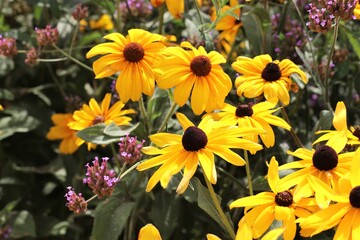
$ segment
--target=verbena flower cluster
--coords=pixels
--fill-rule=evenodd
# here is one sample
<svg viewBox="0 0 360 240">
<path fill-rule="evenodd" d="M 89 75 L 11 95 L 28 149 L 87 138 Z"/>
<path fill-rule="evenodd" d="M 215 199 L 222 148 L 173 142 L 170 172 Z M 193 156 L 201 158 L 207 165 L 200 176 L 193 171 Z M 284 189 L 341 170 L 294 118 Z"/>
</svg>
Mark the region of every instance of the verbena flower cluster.
<svg viewBox="0 0 360 240">
<path fill-rule="evenodd" d="M 128 133 L 125 137 L 120 138 L 120 142 L 118 143 L 119 147 L 119 155 L 120 161 L 121 161 L 125 163 L 133 164 L 136 162 L 141 159 L 142 155 L 141 151 L 144 143 L 145 143 L 145 139 L 140 142 L 138 142 L 137 137 L 130 137 Z"/>
<path fill-rule="evenodd" d="M 67 187 L 68 192 L 65 195 L 67 201 L 66 205 L 70 211 L 72 211 L 77 214 L 79 214 L 84 213 L 87 209 L 87 203 L 81 193 L 77 194 L 71 186 Z"/>
<path fill-rule="evenodd" d="M 6 56 L 7 57 L 11 57 L 17 54 L 17 52 L 16 39 L 15 39 L 11 37 L 4 37 L 0 35 L 0 55 Z"/>
</svg>

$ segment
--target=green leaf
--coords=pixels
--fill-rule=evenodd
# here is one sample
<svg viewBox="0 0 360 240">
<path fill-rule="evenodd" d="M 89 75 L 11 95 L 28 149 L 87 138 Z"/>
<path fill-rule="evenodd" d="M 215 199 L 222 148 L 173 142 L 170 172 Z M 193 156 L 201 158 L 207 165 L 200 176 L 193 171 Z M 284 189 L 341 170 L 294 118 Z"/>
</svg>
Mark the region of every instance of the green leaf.
<svg viewBox="0 0 360 240">
<path fill-rule="evenodd" d="M 0 99 L 4 99 L 6 100 L 13 101 L 15 97 L 14 96 L 12 92 L 6 89 L 0 89 Z"/>
<path fill-rule="evenodd" d="M 97 40 L 102 38 L 103 35 L 98 31 L 93 31 L 95 32 L 92 32 L 83 36 L 79 42 L 78 46 L 83 46 L 91 43 Z"/>
<path fill-rule="evenodd" d="M 11 235 L 12 238 L 33 237 L 36 237 L 36 231 L 34 219 L 30 212 L 24 210 L 19 213 L 14 222 L 12 226 L 12 230 Z"/>
<path fill-rule="evenodd" d="M 341 30 L 346 34 L 347 38 L 349 41 L 352 47 L 354 52 L 355 52 L 359 59 L 360 59 L 360 42 L 358 38 L 354 37 L 353 32 L 349 30 L 349 29 L 342 25 L 340 25 L 340 30 Z"/>
<path fill-rule="evenodd" d="M 314 129 L 315 129 L 315 132 L 319 130 L 330 130 L 332 126 L 333 114 L 331 111 L 327 110 L 322 110 L 320 113 L 319 120 Z M 316 140 L 316 138 L 320 135 L 317 135 L 313 134 L 314 138 L 312 142 Z"/>
<path fill-rule="evenodd" d="M 200 180 L 196 178 L 194 178 L 194 184 L 195 188 L 198 193 L 198 199 L 197 197 L 198 205 L 202 210 L 203 210 L 224 229 L 225 233 L 227 230 L 225 226 L 221 220 L 221 217 L 216 208 L 212 200 L 209 190 L 201 184 Z M 220 204 L 221 204 L 221 200 L 220 196 L 217 195 L 217 199 L 219 203 Z"/>
<path fill-rule="evenodd" d="M 7 213 L 11 212 L 16 206 L 19 203 L 20 199 L 18 199 L 13 201 L 12 201 L 6 204 L 6 205 L 0 212 L 0 218 Z"/>
<path fill-rule="evenodd" d="M 77 132 L 77 136 L 87 142 L 91 142 L 97 144 L 105 144 L 105 145 L 110 143 L 119 141 L 119 137 L 123 136 L 132 131 L 139 125 L 137 124 L 129 126 L 117 126 L 113 123 L 107 125 L 103 123 L 100 124 L 94 125 L 84 129 Z"/>
<path fill-rule="evenodd" d="M 123 203 L 119 198 L 115 197 L 110 197 L 98 205 L 95 211 L 95 217 L 94 222 L 91 239 L 94 240 L 104 240 L 102 239 L 111 240 L 117 240 L 124 228 L 127 223 L 132 211 L 135 206 L 135 202 L 127 202 Z"/>
</svg>

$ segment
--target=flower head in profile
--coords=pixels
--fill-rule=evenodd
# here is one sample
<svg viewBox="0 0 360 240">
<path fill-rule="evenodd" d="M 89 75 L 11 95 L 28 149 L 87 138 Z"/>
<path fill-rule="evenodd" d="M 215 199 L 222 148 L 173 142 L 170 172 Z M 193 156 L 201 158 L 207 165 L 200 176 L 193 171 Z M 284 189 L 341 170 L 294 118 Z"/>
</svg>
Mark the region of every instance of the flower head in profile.
<svg viewBox="0 0 360 240">
<path fill-rule="evenodd" d="M 66 113 L 68 114 L 53 114 L 51 118 L 52 122 L 56 125 L 52 126 L 46 136 L 47 139 L 52 140 L 61 140 L 59 147 L 59 152 L 63 154 L 71 154 L 75 152 L 79 147 L 82 144 L 83 140 L 76 136 L 76 130 L 72 130 L 68 125 L 68 123 L 74 121 L 72 114 Z"/>
<path fill-rule="evenodd" d="M 241 103 L 236 107 L 229 104 L 225 104 L 224 108 L 220 109 L 220 111 L 215 113 L 211 113 L 215 120 L 217 120 L 224 124 L 231 125 L 237 125 L 240 127 L 246 127 L 261 128 L 265 130 L 266 132 L 262 134 L 256 134 L 244 137 L 254 142 L 258 142 L 258 135 L 267 148 L 274 146 L 275 141 L 275 137 L 273 129 L 270 125 L 281 127 L 287 130 L 291 129 L 290 125 L 285 121 L 279 117 L 272 114 L 280 108 L 274 108 L 276 104 L 268 102 L 259 102 L 261 103 L 253 104 Z"/>
<path fill-rule="evenodd" d="M 242 25 L 242 21 L 237 19 L 232 15 L 226 15 L 216 24 L 215 29 L 221 31 L 222 31 L 219 36 L 220 41 L 221 41 L 225 39 L 231 46 L 234 42 L 239 29 Z M 230 5 L 226 5 L 222 7 L 221 12 L 223 13 L 239 5 L 239 4 L 238 0 L 230 0 Z M 232 13 L 240 18 L 241 14 L 241 10 L 240 7 L 233 9 Z M 214 22 L 216 18 L 216 11 L 212 11 L 215 13 L 211 15 Z"/>
<path fill-rule="evenodd" d="M 162 240 L 160 233 L 156 227 L 152 224 L 149 223 L 140 229 L 138 236 L 138 240 Z"/>
<path fill-rule="evenodd" d="M 306 75 L 300 68 L 291 61 L 287 59 L 281 61 L 277 60 L 273 60 L 268 54 L 256 56 L 254 59 L 241 56 L 232 64 L 232 68 L 242 75 L 236 78 L 235 85 L 237 89 L 237 94 L 240 96 L 244 96 L 248 98 L 255 98 L 263 95 L 268 102 L 276 103 L 280 100 L 283 104 L 288 105 L 290 101 L 289 90 L 291 90 L 294 85 L 290 76 L 293 74 L 298 74 L 304 83 L 308 82 Z"/>
<path fill-rule="evenodd" d="M 79 131 L 91 126 L 98 124 L 103 123 L 107 124 L 114 123 L 119 126 L 122 125 L 129 125 L 132 119 L 124 115 L 136 113 L 133 109 L 129 109 L 123 110 L 125 104 L 120 101 L 115 102 L 112 106 L 110 106 L 111 98 L 111 94 L 107 93 L 99 106 L 96 100 L 92 98 L 89 102 L 89 105 L 83 104 L 82 109 L 78 110 L 73 113 L 73 121 L 69 122 L 68 125 L 70 129 Z M 85 140 L 81 140 L 83 144 Z M 88 143 L 88 147 L 92 146 Z"/>
<path fill-rule="evenodd" d="M 205 111 L 210 112 L 222 106 L 227 95 L 231 91 L 232 83 L 230 77 L 224 72 L 220 64 L 226 62 L 225 57 L 214 51 L 207 53 L 205 49 L 201 46 L 197 49 L 192 46 L 189 42 L 183 42 L 180 47 L 169 47 L 166 51 L 166 57 L 156 65 L 159 76 L 156 81 L 161 89 L 168 89 L 174 87 L 174 101 L 180 106 L 184 106 L 191 94 L 191 106 L 194 113 L 198 116 Z"/>
<path fill-rule="evenodd" d="M 229 148 L 243 149 L 255 151 L 262 149 L 261 145 L 239 137 L 255 133 L 262 133 L 263 129 L 242 128 L 222 126 L 215 122 L 211 116 L 204 117 L 197 127 L 182 114 L 177 112 L 178 120 L 184 131 L 183 135 L 168 133 L 158 133 L 150 136 L 151 141 L 159 147 L 144 147 L 143 152 L 148 155 L 158 155 L 140 164 L 137 169 L 141 171 L 157 166 L 161 165 L 152 176 L 148 182 L 146 191 L 151 191 L 160 180 L 162 188 L 166 188 L 172 176 L 184 169 L 183 177 L 177 188 L 177 193 L 183 193 L 186 189 L 200 162 L 200 164 L 207 179 L 214 185 L 217 181 L 217 174 L 215 168 L 214 155 L 218 156 L 230 163 L 237 166 L 241 166 L 245 164 L 244 159 Z"/>
<path fill-rule="evenodd" d="M 325 133 L 317 139 L 313 144 L 315 144 L 327 140 L 327 144 L 333 145 L 337 148 L 342 150 L 346 144 L 356 145 L 360 145 L 360 129 L 358 128 L 351 127 L 349 131 L 347 121 L 347 111 L 344 102 L 339 101 L 336 106 L 336 107 L 332 123 L 335 129 L 336 130 L 321 130 L 316 132 L 316 134 L 320 134 Z"/>
<path fill-rule="evenodd" d="M 86 55 L 87 59 L 97 55 L 105 55 L 96 60 L 93 64 L 93 68 L 97 79 L 100 78 L 108 77 L 116 73 L 120 72 L 116 82 L 116 88 L 122 101 L 126 103 L 130 99 L 133 101 L 138 101 L 143 93 L 149 96 L 153 94 L 155 86 L 155 79 L 152 66 L 159 57 L 161 52 L 165 47 L 162 41 L 164 39 L 161 35 L 153 34 L 144 30 L 138 29 L 132 29 L 128 31 L 129 35 L 125 37 L 119 33 L 112 33 L 103 37 L 114 42 L 110 42 L 102 43 L 92 48 Z"/>
<path fill-rule="evenodd" d="M 310 179 L 312 183 L 316 184 L 328 197 L 328 198 L 337 203 L 331 205 L 327 208 L 321 210 L 306 218 L 298 219 L 301 229 L 300 234 L 305 237 L 309 237 L 331 228 L 336 228 L 336 232 L 333 239 L 336 240 L 340 240 L 344 239 L 355 240 L 359 238 L 360 234 L 360 177 L 359 173 L 360 165 L 360 151 L 356 150 L 349 173 L 342 177 L 339 181 L 339 186 L 338 191 L 334 192 L 331 188 L 324 184 L 314 177 Z"/>
<path fill-rule="evenodd" d="M 288 154 L 292 155 L 300 159 L 299 161 L 290 162 L 279 167 L 279 170 L 292 169 L 299 169 L 294 172 L 281 179 L 280 186 L 285 188 L 289 188 L 296 185 L 296 189 L 294 193 L 294 199 L 298 200 L 299 199 L 309 197 L 315 195 L 315 199 L 319 206 L 323 208 L 329 206 L 330 199 L 326 197 L 323 191 L 319 190 L 318 186 L 309 184 L 309 176 L 313 176 L 317 178 L 326 185 L 334 189 L 339 189 L 338 183 L 339 179 L 349 171 L 354 153 L 355 152 L 339 153 L 342 149 L 338 150 L 335 143 L 332 145 L 326 144 L 328 145 L 322 145 L 315 150 L 311 150 L 303 148 L 300 148 L 293 152 L 288 151 Z"/>
<path fill-rule="evenodd" d="M 278 163 L 274 156 L 270 161 L 267 179 L 272 192 L 262 192 L 254 196 L 244 197 L 236 200 L 230 204 L 230 209 L 238 207 L 245 207 L 245 215 L 239 222 L 239 228 L 236 236 L 236 240 L 245 239 L 257 239 L 263 236 L 262 239 L 277 239 L 277 237 L 271 238 L 268 236 L 278 236 L 282 234 L 285 240 L 290 240 L 294 239 L 296 232 L 296 217 L 305 217 L 311 215 L 311 206 L 316 205 L 312 199 L 304 199 L 297 201 L 294 200 L 293 195 L 293 191 L 279 187 Z M 281 221 L 283 225 L 278 229 L 269 230 L 263 237 L 264 234 L 270 227 L 274 220 Z"/>
</svg>

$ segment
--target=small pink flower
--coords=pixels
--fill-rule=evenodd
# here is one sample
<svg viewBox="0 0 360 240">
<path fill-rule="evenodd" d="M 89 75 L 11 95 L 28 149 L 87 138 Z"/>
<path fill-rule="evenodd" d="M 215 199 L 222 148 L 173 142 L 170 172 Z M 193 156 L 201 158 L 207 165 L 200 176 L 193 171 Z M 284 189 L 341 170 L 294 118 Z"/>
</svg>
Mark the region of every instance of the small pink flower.
<svg viewBox="0 0 360 240">
<path fill-rule="evenodd" d="M 7 37 L 5 38 L 0 35 L 0 55 L 3 55 L 7 57 L 11 57 L 17 54 L 16 39 L 15 39 L 11 37 Z"/>
<path fill-rule="evenodd" d="M 66 205 L 70 211 L 73 211 L 74 213 L 79 214 L 84 213 L 87 209 L 87 203 L 80 192 L 78 195 L 71 186 L 67 187 L 68 191 L 65 195 L 67 201 Z"/>
<path fill-rule="evenodd" d="M 49 26 L 48 24 L 45 29 L 43 29 L 35 28 L 37 43 L 41 46 L 51 45 L 57 42 L 59 37 L 59 34 L 57 29 L 55 28 L 51 28 L 50 24 Z"/>
</svg>

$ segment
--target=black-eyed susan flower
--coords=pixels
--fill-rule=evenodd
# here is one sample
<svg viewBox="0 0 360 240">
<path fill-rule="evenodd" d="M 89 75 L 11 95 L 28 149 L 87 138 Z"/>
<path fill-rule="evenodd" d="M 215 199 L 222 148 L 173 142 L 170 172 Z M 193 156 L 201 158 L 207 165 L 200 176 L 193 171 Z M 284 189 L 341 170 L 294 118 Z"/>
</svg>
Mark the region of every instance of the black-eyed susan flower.
<svg viewBox="0 0 360 240">
<path fill-rule="evenodd" d="M 280 108 L 275 108 L 276 104 L 268 102 L 259 102 L 261 103 L 253 104 L 241 103 L 236 107 L 229 104 L 225 104 L 224 108 L 220 109 L 220 112 L 212 113 L 211 114 L 215 119 L 226 125 L 237 125 L 240 127 L 246 127 L 261 128 L 267 131 L 263 134 L 243 137 L 254 142 L 258 142 L 258 135 L 266 147 L 270 147 L 274 146 L 275 140 L 275 136 L 272 128 L 270 125 L 281 127 L 287 130 L 291 129 L 290 125 L 285 121 L 279 117 L 272 114 Z"/>
<path fill-rule="evenodd" d="M 320 137 L 312 144 L 315 144 L 324 141 L 329 141 L 326 143 L 333 145 L 335 149 L 342 150 L 346 144 L 359 145 L 360 143 L 359 136 L 360 138 L 360 129 L 358 128 L 351 127 L 351 132 L 348 128 L 347 121 L 347 111 L 344 102 L 339 101 L 336 106 L 333 121 L 333 125 L 336 130 L 325 130 L 317 131 L 316 134 L 326 133 Z"/>
<path fill-rule="evenodd" d="M 149 223 L 140 229 L 138 236 L 138 240 L 162 240 L 160 233 L 156 227 L 152 224 Z"/>
<path fill-rule="evenodd" d="M 269 236 L 278 235 L 283 234 L 283 238 L 286 240 L 294 239 L 296 232 L 296 217 L 305 217 L 310 215 L 312 207 L 317 204 L 311 199 L 304 199 L 297 201 L 294 200 L 292 190 L 285 189 L 278 186 L 279 179 L 278 170 L 278 163 L 274 156 L 270 161 L 267 179 L 272 192 L 262 192 L 254 196 L 244 197 L 236 200 L 230 204 L 230 209 L 238 207 L 245 207 L 245 215 L 239 222 L 239 226 L 236 237 L 236 240 L 250 239 L 257 239 L 262 236 L 266 239 L 270 239 Z M 282 225 L 279 229 L 274 229 L 268 232 L 263 236 L 274 221 L 274 220 L 281 221 Z"/>
<path fill-rule="evenodd" d="M 254 57 L 256 58 L 251 58 L 240 56 L 237 59 L 231 66 L 241 75 L 236 78 L 235 85 L 237 89 L 237 94 L 240 96 L 244 96 L 248 98 L 254 98 L 263 95 L 267 101 L 276 103 L 280 100 L 283 104 L 288 105 L 290 100 L 289 91 L 294 85 L 290 77 L 293 74 L 298 74 L 304 83 L 308 82 L 306 75 L 300 68 L 291 61 L 287 59 L 281 61 L 277 60 L 272 60 L 271 56 L 267 54 Z"/>
<path fill-rule="evenodd" d="M 113 75 L 118 72 L 120 72 L 116 82 L 116 88 L 119 94 L 121 100 L 125 103 L 130 99 L 134 101 L 138 101 L 143 93 L 150 96 L 154 93 L 155 81 L 152 66 L 160 55 L 161 50 L 165 48 L 165 46 L 162 41 L 165 38 L 160 35 L 153 34 L 144 30 L 138 29 L 132 29 L 128 31 L 129 35 L 125 37 L 119 33 L 112 33 L 103 37 L 106 39 L 114 41 L 112 42 L 102 43 L 92 48 L 86 55 L 87 59 L 97 55 L 105 55 L 96 60 L 93 65 L 96 78 L 103 78 Z"/>
<path fill-rule="evenodd" d="M 239 138 L 254 133 L 263 133 L 262 129 L 230 127 L 220 125 L 213 120 L 211 116 L 204 117 L 197 127 L 182 114 L 177 112 L 177 118 L 184 131 L 183 135 L 168 133 L 158 133 L 150 136 L 151 141 L 159 147 L 144 147 L 143 152 L 148 155 L 158 155 L 140 164 L 137 169 L 141 171 L 157 166 L 161 165 L 152 176 L 149 180 L 145 191 L 151 191 L 160 180 L 162 188 L 166 188 L 172 176 L 184 169 L 183 177 L 177 188 L 177 193 L 183 193 L 186 189 L 199 164 L 200 164 L 203 170 L 205 177 L 214 185 L 217 181 L 217 174 L 215 168 L 215 163 L 214 154 L 234 165 L 241 166 L 245 164 L 244 159 L 229 148 L 231 148 L 255 151 L 262 149 L 262 146 L 258 144 L 245 139 Z"/>
<path fill-rule="evenodd" d="M 161 89 L 168 89 L 174 87 L 174 100 L 179 106 L 183 106 L 187 101 L 191 93 L 191 106 L 194 113 L 198 115 L 205 111 L 210 112 L 222 106 L 227 95 L 231 91 L 232 83 L 230 77 L 224 72 L 220 64 L 226 62 L 225 57 L 214 51 L 207 53 L 205 49 L 201 46 L 197 49 L 187 42 L 183 42 L 180 47 L 170 47 L 166 49 L 166 57 L 156 65 L 159 76 L 156 81 Z"/>
<path fill-rule="evenodd" d="M 221 31 L 222 31 L 219 36 L 221 42 L 224 38 L 231 46 L 234 42 L 237 34 L 239 29 L 242 25 L 242 24 L 241 20 L 236 19 L 233 15 L 227 15 L 220 19 L 220 21 L 216 24 L 215 29 Z M 226 5 L 222 7 L 221 12 L 224 12 L 229 10 L 234 7 L 238 6 L 239 4 L 238 0 L 230 0 L 230 5 Z M 240 18 L 241 14 L 241 8 L 237 8 L 232 11 L 232 13 Z M 213 22 L 216 18 L 216 11 L 213 11 L 212 18 Z"/>
<path fill-rule="evenodd" d="M 358 149 L 354 155 L 350 172 L 339 180 L 339 188 L 337 192 L 335 192 L 326 185 L 322 184 L 319 180 L 313 177 L 311 179 L 312 183 L 318 186 L 318 190 L 329 196 L 327 197 L 337 203 L 331 205 L 327 208 L 321 210 L 306 218 L 302 218 L 298 220 L 301 228 L 300 234 L 305 237 L 309 237 L 331 228 L 336 228 L 336 232 L 333 239 L 336 240 L 354 240 L 359 239 L 360 233 L 360 177 L 359 173 L 360 165 L 360 155 Z"/>
<path fill-rule="evenodd" d="M 78 110 L 73 113 L 73 121 L 69 122 L 68 125 L 70 129 L 79 131 L 91 126 L 102 123 L 108 124 L 113 123 L 117 125 L 129 125 L 132 119 L 124 115 L 136 113 L 133 109 L 128 109 L 122 110 L 125 104 L 121 101 L 117 101 L 110 107 L 111 93 L 107 93 L 99 106 L 96 100 L 92 98 L 89 102 L 89 105 L 83 104 L 82 109 Z M 81 145 L 85 140 L 81 140 Z M 92 146 L 88 143 L 88 147 Z"/>
<path fill-rule="evenodd" d="M 59 147 L 59 152 L 63 154 L 71 154 L 75 152 L 79 147 L 82 144 L 83 140 L 77 137 L 76 134 L 77 131 L 73 130 L 69 128 L 68 123 L 73 121 L 73 119 L 72 114 L 68 113 L 64 114 L 54 114 L 50 117 L 52 121 L 55 125 L 51 127 L 46 136 L 47 139 L 52 140 L 61 140 Z"/>
<path fill-rule="evenodd" d="M 322 191 L 316 191 L 316 187 L 309 184 L 309 176 L 313 176 L 319 179 L 331 188 L 338 189 L 338 180 L 349 171 L 353 157 L 354 152 L 338 153 L 342 150 L 335 150 L 336 142 L 332 145 L 326 144 L 328 145 L 323 145 L 316 149 L 308 150 L 310 149 L 300 148 L 293 152 L 288 151 L 289 154 L 302 160 L 296 161 L 285 164 L 279 167 L 279 170 L 292 169 L 299 169 L 294 172 L 281 179 L 279 185 L 284 188 L 289 188 L 297 185 L 296 189 L 294 193 L 294 199 L 298 200 L 299 199 L 309 197 L 315 193 L 315 198 L 319 206 L 323 208 L 328 206 L 330 201 L 323 193 Z"/>
</svg>

